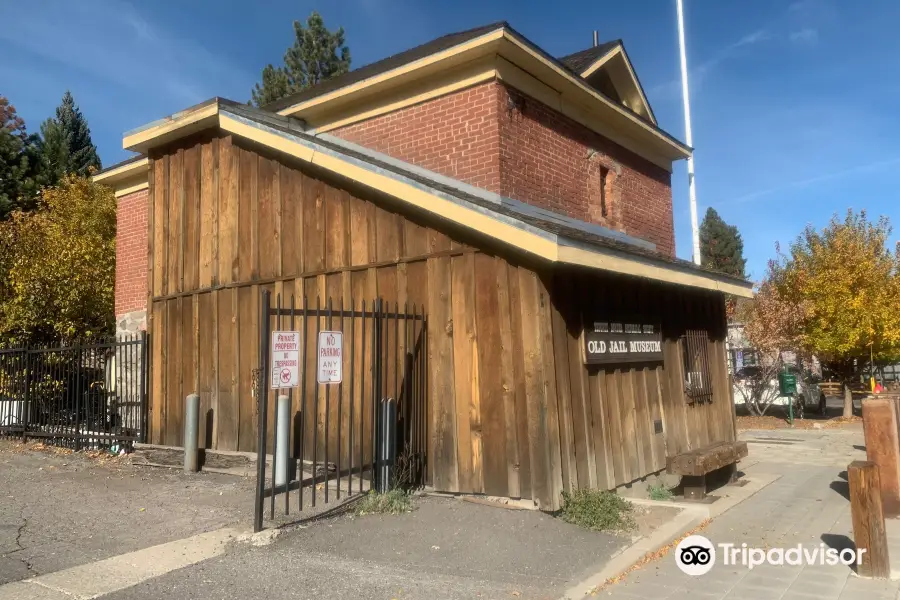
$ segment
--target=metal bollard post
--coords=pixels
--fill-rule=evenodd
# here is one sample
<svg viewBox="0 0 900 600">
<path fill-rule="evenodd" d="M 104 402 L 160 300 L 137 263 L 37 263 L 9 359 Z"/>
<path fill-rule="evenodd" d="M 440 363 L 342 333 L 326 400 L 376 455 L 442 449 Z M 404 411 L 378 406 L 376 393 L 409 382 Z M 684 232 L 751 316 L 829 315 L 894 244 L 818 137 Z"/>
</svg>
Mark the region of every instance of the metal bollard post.
<svg viewBox="0 0 900 600">
<path fill-rule="evenodd" d="M 393 473 L 396 460 L 396 431 L 397 405 L 395 399 L 387 398 L 380 403 L 379 410 L 379 425 L 378 429 L 379 437 L 377 448 L 378 452 L 377 461 L 378 466 L 377 489 L 378 494 L 389 492 L 392 486 Z"/>
<path fill-rule="evenodd" d="M 275 485 L 282 486 L 288 483 L 290 474 L 289 465 L 290 421 L 290 398 L 286 395 L 279 395 L 277 401 L 277 426 L 275 444 L 276 462 Z"/>
<path fill-rule="evenodd" d="M 186 397 L 185 404 L 184 437 L 184 471 L 187 473 L 194 473 L 199 471 L 199 414 L 200 398 L 198 394 L 191 394 Z"/>
</svg>

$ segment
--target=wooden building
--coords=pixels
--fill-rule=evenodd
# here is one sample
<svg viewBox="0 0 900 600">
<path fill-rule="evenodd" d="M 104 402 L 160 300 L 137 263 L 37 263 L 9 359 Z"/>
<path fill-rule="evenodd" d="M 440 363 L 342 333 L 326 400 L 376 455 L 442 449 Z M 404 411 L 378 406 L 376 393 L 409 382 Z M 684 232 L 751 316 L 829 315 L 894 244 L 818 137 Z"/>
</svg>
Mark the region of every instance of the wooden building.
<svg viewBox="0 0 900 600">
<path fill-rule="evenodd" d="M 259 303 L 262 289 L 314 302 L 317 297 L 348 305 L 376 297 L 423 310 L 427 318 L 427 399 L 428 481 L 436 490 L 532 499 L 543 509 L 558 509 L 561 491 L 583 487 L 614 489 L 665 469 L 667 458 L 735 438 L 731 392 L 726 368 L 724 294 L 750 295 L 750 283 L 696 267 L 625 233 L 507 197 L 317 131 L 294 117 L 215 99 L 125 135 L 125 146 L 145 156 L 134 169 L 113 168 L 107 182 L 127 181 L 130 191 L 147 194 L 146 283 L 150 356 L 150 442 L 176 446 L 182 444 L 183 397 L 195 391 L 202 396 L 202 439 L 209 448 L 254 452 L 257 445 L 256 405 L 252 391 L 258 375 Z M 624 193 L 608 189 L 620 215 L 627 213 Z M 146 173 L 147 185 L 135 190 L 135 174 Z M 606 177 L 628 178 L 613 164 Z M 507 47 L 493 45 L 494 56 Z"/>
</svg>

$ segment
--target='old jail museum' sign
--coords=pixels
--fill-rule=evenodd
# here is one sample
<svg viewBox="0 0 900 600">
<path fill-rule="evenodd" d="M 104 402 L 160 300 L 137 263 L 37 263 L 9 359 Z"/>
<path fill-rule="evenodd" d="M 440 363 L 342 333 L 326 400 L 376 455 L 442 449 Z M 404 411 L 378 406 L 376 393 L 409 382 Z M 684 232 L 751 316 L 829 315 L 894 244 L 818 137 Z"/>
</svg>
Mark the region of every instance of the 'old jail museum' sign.
<svg viewBox="0 0 900 600">
<path fill-rule="evenodd" d="M 584 352 L 585 364 L 614 364 L 659 361 L 663 360 L 660 329 L 658 325 L 606 322 L 594 322 L 592 326 L 584 327 Z"/>
</svg>

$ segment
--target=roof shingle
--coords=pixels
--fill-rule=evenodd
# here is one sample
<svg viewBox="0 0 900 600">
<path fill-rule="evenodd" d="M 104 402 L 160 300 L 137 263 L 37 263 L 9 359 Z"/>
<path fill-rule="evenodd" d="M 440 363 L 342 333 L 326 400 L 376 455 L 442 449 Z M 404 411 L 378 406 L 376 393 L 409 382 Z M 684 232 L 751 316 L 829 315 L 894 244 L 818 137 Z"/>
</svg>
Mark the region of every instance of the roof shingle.
<svg viewBox="0 0 900 600">
<path fill-rule="evenodd" d="M 364 66 L 328 80 L 307 89 L 290 95 L 261 107 L 265 110 L 275 112 L 312 98 L 352 84 L 431 55 L 504 27 L 509 29 L 509 24 L 504 21 L 500 21 L 468 30 L 445 35 L 418 46 Z"/>
<path fill-rule="evenodd" d="M 588 48 L 572 54 L 558 58 L 558 60 L 579 75 L 594 62 L 606 54 L 617 46 L 621 44 L 621 40 L 613 40 L 601 44 L 597 46 Z"/>
</svg>

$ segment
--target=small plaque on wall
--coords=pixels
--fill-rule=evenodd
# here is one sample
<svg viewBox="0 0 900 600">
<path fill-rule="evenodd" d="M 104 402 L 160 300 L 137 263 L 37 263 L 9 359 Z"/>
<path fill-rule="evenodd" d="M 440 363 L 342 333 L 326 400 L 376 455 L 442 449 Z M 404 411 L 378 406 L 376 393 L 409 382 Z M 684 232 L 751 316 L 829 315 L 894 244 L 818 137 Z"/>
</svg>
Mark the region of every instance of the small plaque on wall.
<svg viewBox="0 0 900 600">
<path fill-rule="evenodd" d="M 661 333 L 658 325 L 642 323 L 629 323 L 598 321 L 586 327 L 583 334 L 584 344 L 584 364 L 618 364 L 644 362 L 661 362 L 663 359 Z"/>
</svg>

